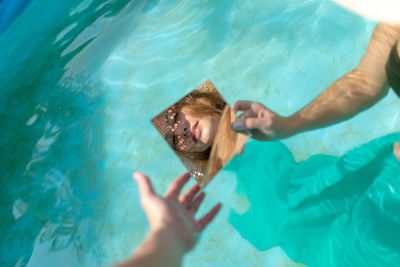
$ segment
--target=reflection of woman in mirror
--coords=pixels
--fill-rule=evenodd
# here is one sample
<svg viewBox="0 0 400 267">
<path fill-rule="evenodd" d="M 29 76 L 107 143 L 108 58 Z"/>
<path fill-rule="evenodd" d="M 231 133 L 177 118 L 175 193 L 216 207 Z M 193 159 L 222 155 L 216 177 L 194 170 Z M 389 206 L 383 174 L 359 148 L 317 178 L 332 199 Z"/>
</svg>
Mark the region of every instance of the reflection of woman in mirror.
<svg viewBox="0 0 400 267">
<path fill-rule="evenodd" d="M 152 122 L 160 132 L 164 138 L 194 175 L 198 178 L 199 182 L 204 185 L 223 167 L 235 153 L 246 141 L 248 137 L 235 133 L 230 129 L 231 115 L 234 116 L 229 107 L 210 81 L 207 81 L 191 93 L 153 119 Z"/>
</svg>

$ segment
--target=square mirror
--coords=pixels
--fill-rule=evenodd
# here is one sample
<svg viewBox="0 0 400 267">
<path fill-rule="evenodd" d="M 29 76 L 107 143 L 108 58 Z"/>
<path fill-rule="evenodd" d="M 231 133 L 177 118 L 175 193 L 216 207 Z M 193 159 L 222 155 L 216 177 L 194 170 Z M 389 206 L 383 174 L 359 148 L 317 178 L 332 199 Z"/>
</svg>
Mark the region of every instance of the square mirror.
<svg viewBox="0 0 400 267">
<path fill-rule="evenodd" d="M 202 187 L 208 184 L 211 180 L 229 161 L 244 145 L 248 139 L 247 136 L 234 132 L 231 128 L 231 123 L 236 120 L 236 116 L 222 96 L 217 90 L 211 81 L 206 81 L 198 87 L 171 106 L 164 110 L 151 120 L 153 124 L 193 176 Z"/>
</svg>

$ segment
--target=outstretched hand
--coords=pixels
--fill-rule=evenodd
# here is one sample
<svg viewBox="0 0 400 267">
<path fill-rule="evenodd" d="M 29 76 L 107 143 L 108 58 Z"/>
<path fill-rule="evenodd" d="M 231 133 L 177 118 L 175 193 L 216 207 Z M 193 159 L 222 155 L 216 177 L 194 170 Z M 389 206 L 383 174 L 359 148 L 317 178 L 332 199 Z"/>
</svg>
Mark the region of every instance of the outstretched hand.
<svg viewBox="0 0 400 267">
<path fill-rule="evenodd" d="M 213 219 L 221 208 L 221 203 L 214 206 L 208 213 L 198 220 L 194 218 L 195 214 L 206 195 L 204 191 L 197 195 L 201 187 L 197 184 L 190 188 L 187 192 L 180 196 L 180 192 L 190 177 L 190 173 L 185 173 L 181 175 L 171 184 L 164 197 L 157 195 L 154 191 L 149 178 L 142 173 L 136 172 L 133 176 L 139 187 L 141 204 L 150 224 L 151 231 L 155 232 L 159 231 L 163 231 L 171 234 L 173 239 L 182 250 L 182 252 L 186 252 L 192 249 L 196 245 L 197 236 Z"/>
<path fill-rule="evenodd" d="M 239 116 L 238 120 L 234 122 L 231 126 L 234 131 L 247 135 L 255 139 L 263 141 L 274 140 L 284 138 L 290 136 L 291 134 L 288 127 L 289 125 L 288 118 L 281 116 L 267 108 L 263 105 L 257 102 L 245 101 L 236 101 L 232 107 L 232 109 L 236 114 L 239 110 L 244 112 Z"/>
</svg>

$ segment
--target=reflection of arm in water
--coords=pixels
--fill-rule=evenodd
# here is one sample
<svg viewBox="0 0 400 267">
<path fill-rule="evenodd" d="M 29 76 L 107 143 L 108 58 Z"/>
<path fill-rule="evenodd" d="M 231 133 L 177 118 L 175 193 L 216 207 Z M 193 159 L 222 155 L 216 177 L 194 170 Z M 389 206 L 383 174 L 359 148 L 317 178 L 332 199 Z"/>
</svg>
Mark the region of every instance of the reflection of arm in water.
<svg viewBox="0 0 400 267">
<path fill-rule="evenodd" d="M 251 115 L 241 124 L 232 126 L 238 130 L 246 128 L 252 128 L 257 129 L 262 138 L 256 138 L 262 140 L 278 139 L 288 137 L 304 131 L 315 129 L 327 126 L 343 121 L 372 106 L 386 95 L 388 91 L 388 83 L 385 68 L 389 58 L 390 53 L 393 47 L 400 38 L 400 26 L 396 26 L 380 23 L 375 29 L 366 52 L 358 66 L 332 84 L 316 98 L 302 109 L 293 115 L 288 117 L 283 117 L 269 110 L 263 106 L 254 112 L 254 108 L 247 113 Z M 237 101 L 232 108 L 236 111 L 241 110 L 247 111 L 250 105 L 243 108 L 243 101 Z"/>
<path fill-rule="evenodd" d="M 192 249 L 195 245 L 197 240 L 197 236 L 213 220 L 222 205 L 218 204 L 199 220 L 195 220 L 194 216 L 204 198 L 204 192 L 197 194 L 200 190 L 199 184 L 194 186 L 181 196 L 179 196 L 181 190 L 189 179 L 190 174 L 184 174 L 177 178 L 171 185 L 164 197 L 158 196 L 154 191 L 148 177 L 141 173 L 135 173 L 134 177 L 138 184 L 139 188 L 141 203 L 149 221 L 150 227 L 150 232 L 147 238 L 139 247 L 134 254 L 132 258 L 117 266 L 126 267 L 144 266 L 148 267 L 155 266 L 180 266 L 184 254 Z"/>
</svg>

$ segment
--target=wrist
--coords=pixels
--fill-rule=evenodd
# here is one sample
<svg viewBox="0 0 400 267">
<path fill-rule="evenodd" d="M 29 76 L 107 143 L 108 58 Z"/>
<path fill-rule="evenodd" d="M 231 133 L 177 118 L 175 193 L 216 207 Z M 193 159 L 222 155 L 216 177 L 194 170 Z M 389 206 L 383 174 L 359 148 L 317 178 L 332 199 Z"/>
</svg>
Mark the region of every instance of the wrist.
<svg viewBox="0 0 400 267">
<path fill-rule="evenodd" d="M 285 131 L 285 136 L 283 137 L 288 137 L 293 136 L 301 132 L 301 120 L 298 115 L 297 113 L 290 116 L 286 117 L 285 117 L 283 125 L 284 133 Z"/>
<path fill-rule="evenodd" d="M 180 248 L 176 242 L 172 233 L 166 229 L 162 229 L 158 229 L 150 230 L 145 240 L 134 253 L 131 259 L 121 266 L 147 266 L 151 267 L 162 266 L 180 266 L 184 253 L 184 251 Z"/>
<path fill-rule="evenodd" d="M 148 235 L 148 239 L 150 239 L 157 244 L 158 244 L 163 247 L 168 247 L 169 253 L 170 253 L 176 256 L 182 256 L 184 255 L 186 251 L 181 241 L 173 229 L 163 226 L 164 227 L 160 227 L 153 229 L 151 229 Z"/>
<path fill-rule="evenodd" d="M 149 235 L 160 237 L 167 241 L 170 244 L 174 245 L 174 247 L 178 248 L 185 253 L 189 251 L 194 247 L 196 243 L 197 235 L 196 230 L 191 226 L 184 223 L 170 220 L 163 220 L 163 222 L 156 225 L 152 225 Z"/>
</svg>

